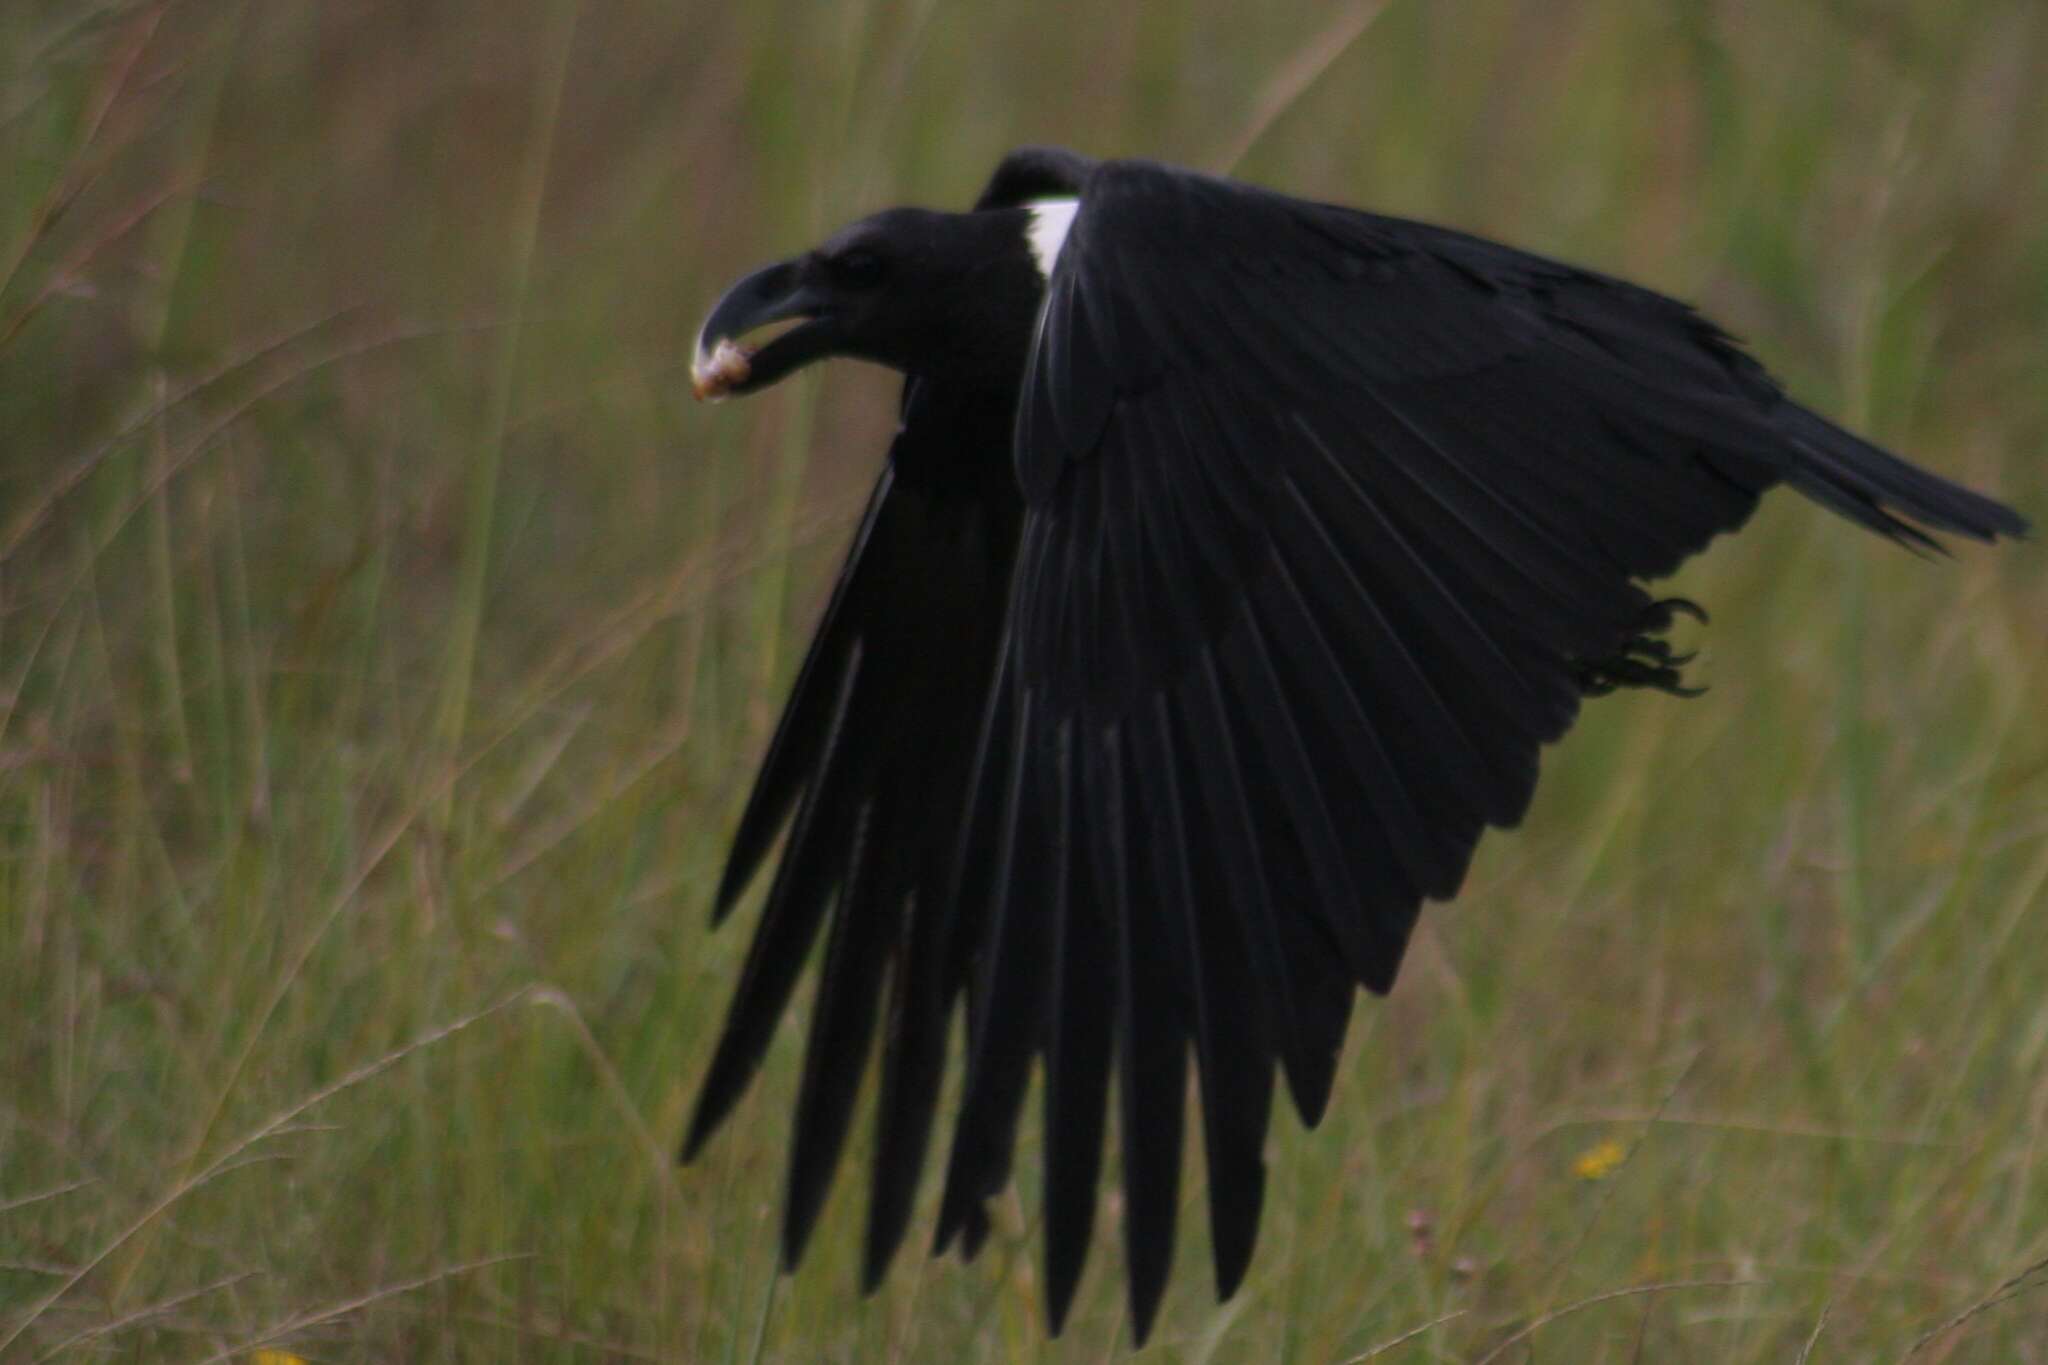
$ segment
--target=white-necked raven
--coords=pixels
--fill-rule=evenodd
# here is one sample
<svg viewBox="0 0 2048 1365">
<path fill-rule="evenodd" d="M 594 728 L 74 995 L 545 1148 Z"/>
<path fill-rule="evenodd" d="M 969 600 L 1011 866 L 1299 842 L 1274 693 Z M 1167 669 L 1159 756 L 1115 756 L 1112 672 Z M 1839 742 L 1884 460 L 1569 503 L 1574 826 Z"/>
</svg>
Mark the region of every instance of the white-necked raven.
<svg viewBox="0 0 2048 1365">
<path fill-rule="evenodd" d="M 1660 634 L 1687 604 L 1644 592 L 1783 482 L 1894 541 L 1932 548 L 1924 527 L 1989 540 L 2026 529 L 2010 508 L 1909 465 L 1785 398 L 1764 370 L 1690 308 L 1632 284 L 1438 227 L 1315 203 L 1158 164 L 1027 148 L 1006 157 L 971 213 L 890 209 L 733 286 L 703 327 L 693 372 L 699 397 L 751 392 L 822 356 L 858 356 L 905 372 L 901 425 L 737 831 L 717 905 L 726 913 L 786 829 L 772 886 L 684 1150 L 694 1154 L 751 1079 L 821 928 L 830 921 L 797 1109 L 781 1254 L 793 1266 L 819 1213 L 879 1031 L 881 1062 L 865 1277 L 877 1281 L 903 1236 L 929 1141 L 956 1005 L 965 1009 L 966 1069 L 936 1238 L 973 1252 L 987 1231 L 983 1203 L 1004 1185 L 1033 1061 L 1044 1061 L 1044 1236 L 1052 1329 L 1069 1307 L 1088 1246 L 1115 1071 L 1130 1301 L 1141 1342 L 1163 1291 L 1172 1252 L 1190 1051 L 1198 1084 L 1219 1295 L 1236 1288 L 1253 1247 L 1263 1188 L 1262 1149 L 1276 1064 L 1308 1124 L 1323 1113 L 1355 985 L 1388 990 L 1422 900 L 1455 894 L 1482 829 L 1515 825 L 1531 798 L 1540 747 L 1564 734 L 1585 695 L 1629 684 L 1680 690 L 1680 663 Z M 803 321 L 756 350 L 740 339 L 789 318 Z"/>
</svg>

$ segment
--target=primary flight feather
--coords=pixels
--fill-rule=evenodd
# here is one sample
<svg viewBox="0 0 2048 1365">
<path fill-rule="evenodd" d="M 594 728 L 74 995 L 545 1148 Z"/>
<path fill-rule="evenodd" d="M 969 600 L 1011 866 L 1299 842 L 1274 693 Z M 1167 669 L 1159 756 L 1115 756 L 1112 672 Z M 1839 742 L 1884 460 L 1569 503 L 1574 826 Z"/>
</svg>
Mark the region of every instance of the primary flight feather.
<svg viewBox="0 0 2048 1365">
<path fill-rule="evenodd" d="M 1483 828 L 1513 826 L 1528 806 L 1542 746 L 1567 730 L 1583 697 L 1627 684 L 1683 690 L 1663 631 L 1688 604 L 1644 592 L 1783 482 L 1895 541 L 1932 548 L 1931 529 L 1987 540 L 2027 529 L 2010 508 L 1904 462 L 1786 399 L 1764 370 L 1689 307 L 1627 283 L 1446 229 L 1288 197 L 1171 167 L 1028 148 L 1007 156 L 970 213 L 889 209 L 733 286 L 704 324 L 692 373 L 699 398 L 752 392 L 823 356 L 863 357 L 905 373 L 900 428 L 738 826 L 717 904 L 723 917 L 783 840 L 754 939 L 684 1146 L 694 1155 L 751 1080 L 821 931 L 826 938 L 797 1106 L 781 1255 L 793 1267 L 820 1212 L 871 1057 L 880 1054 L 864 1277 L 877 1282 L 907 1230 L 956 1017 L 964 1018 L 965 1082 L 946 1160 L 936 1245 L 974 1251 L 988 1231 L 984 1203 L 1003 1188 L 1033 1067 L 1043 1068 L 1044 1251 L 1051 1321 L 1059 1330 L 1086 1256 L 1114 1091 L 1133 1335 L 1145 1339 L 1169 1272 L 1192 1060 L 1219 1295 L 1233 1292 L 1252 1254 L 1263 1189 L 1262 1149 L 1276 1071 L 1308 1124 L 1324 1110 L 1355 987 L 1388 990 L 1422 901 L 1455 895 Z M 802 321 L 757 349 L 746 335 L 789 318 Z"/>
</svg>

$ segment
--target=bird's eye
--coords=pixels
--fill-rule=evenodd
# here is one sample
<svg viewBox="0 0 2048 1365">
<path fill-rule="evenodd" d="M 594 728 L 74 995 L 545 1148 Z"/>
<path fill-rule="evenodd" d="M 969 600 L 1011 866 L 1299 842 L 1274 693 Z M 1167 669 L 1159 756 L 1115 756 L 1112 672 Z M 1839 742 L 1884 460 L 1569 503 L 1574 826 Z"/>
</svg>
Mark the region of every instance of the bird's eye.
<svg viewBox="0 0 2048 1365">
<path fill-rule="evenodd" d="M 843 252 L 832 258 L 829 264 L 833 276 L 841 284 L 852 287 L 866 287 L 879 283 L 886 273 L 886 263 L 882 257 L 871 251 L 857 248 Z"/>
</svg>

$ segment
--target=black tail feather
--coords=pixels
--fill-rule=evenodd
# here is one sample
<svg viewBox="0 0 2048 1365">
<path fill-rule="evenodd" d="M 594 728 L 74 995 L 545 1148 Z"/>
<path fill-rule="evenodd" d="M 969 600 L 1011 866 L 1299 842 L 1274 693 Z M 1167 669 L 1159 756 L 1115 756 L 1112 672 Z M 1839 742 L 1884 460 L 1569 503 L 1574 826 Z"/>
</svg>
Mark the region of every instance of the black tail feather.
<svg viewBox="0 0 2048 1365">
<path fill-rule="evenodd" d="M 1943 553 L 1940 543 L 1904 518 L 1931 528 L 1989 542 L 2001 535 L 2020 538 L 2028 532 L 2028 522 L 2008 506 L 1915 466 L 1796 405 L 1786 404 L 1780 423 L 1802 459 L 1786 471 L 1786 483 L 1841 514 L 1900 543 L 1922 551 Z"/>
</svg>

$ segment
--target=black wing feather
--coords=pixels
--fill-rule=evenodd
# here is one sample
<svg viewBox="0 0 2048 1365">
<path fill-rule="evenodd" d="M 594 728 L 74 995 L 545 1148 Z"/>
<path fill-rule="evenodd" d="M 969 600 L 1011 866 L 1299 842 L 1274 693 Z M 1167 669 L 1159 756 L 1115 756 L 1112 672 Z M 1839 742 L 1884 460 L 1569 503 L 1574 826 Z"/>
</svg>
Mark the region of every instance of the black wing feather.
<svg viewBox="0 0 2048 1365">
<path fill-rule="evenodd" d="M 826 794 L 834 788 L 828 772 L 804 792 L 791 833 L 790 846 L 779 865 L 745 962 L 738 988 L 697 1104 L 681 1156 L 689 1161 L 730 1110 L 758 1068 L 822 922 L 837 874 L 837 831 L 817 818 L 819 811 L 833 808 Z M 808 693 L 812 705 L 831 704 L 826 723 L 818 729 L 818 749 L 827 756 L 836 750 L 856 678 L 851 666 L 832 694 Z M 848 658 L 857 661 L 857 649 Z"/>
<path fill-rule="evenodd" d="M 1150 842 L 1134 820 L 1141 804 L 1130 787 L 1127 742 L 1119 727 L 1113 727 L 1083 753 L 1092 789 L 1101 796 L 1094 845 L 1105 904 L 1117 908 L 1118 952 L 1119 1115 L 1123 1164 L 1126 1263 L 1135 1336 L 1143 1340 L 1162 1296 L 1171 1264 L 1178 1208 L 1186 1094 L 1187 1034 L 1182 988 L 1186 975 L 1168 918 L 1161 880 L 1153 876 L 1143 851 Z"/>
<path fill-rule="evenodd" d="M 855 817 L 854 876 L 842 889 L 821 973 L 821 984 L 806 1051 L 790 1160 L 781 1260 L 786 1269 L 796 1266 L 819 1213 L 851 1123 L 853 1103 L 872 1043 L 878 1000 L 872 985 L 881 973 L 891 935 L 884 917 L 894 909 L 890 893 L 901 894 L 900 888 L 889 886 L 878 864 L 883 858 L 868 851 L 877 844 L 874 806 L 867 806 Z"/>
<path fill-rule="evenodd" d="M 1042 858 L 1051 841 L 1046 798 L 1031 785 L 1041 768 L 1021 757 L 1044 742 L 1037 728 L 1039 705 L 1027 690 L 1013 697 L 1014 720 L 1005 754 L 982 765 L 984 781 L 1005 782 L 997 855 L 990 873 L 991 926 L 968 1001 L 969 1034 L 966 1081 L 946 1178 L 934 1249 L 943 1250 L 957 1237 L 966 1236 L 969 1253 L 979 1241 L 974 1230 L 986 1226 L 982 1203 L 997 1193 L 1005 1181 L 1032 1060 L 1043 1045 L 1052 939 Z"/>
<path fill-rule="evenodd" d="M 1047 766 L 1044 781 L 1053 793 L 1053 833 L 1046 855 L 1052 892 L 1047 909 L 1054 926 L 1055 943 L 1044 1095 L 1046 1144 L 1044 1200 L 1048 1316 L 1054 1333 L 1060 1330 L 1078 1284 L 1092 1234 L 1100 1171 L 1112 1049 L 1116 947 L 1107 907 L 1094 895 L 1097 879 L 1085 856 L 1084 808 L 1096 804 L 1082 785 L 1073 732 L 1078 722 L 1070 717 L 1060 721 L 1049 745 L 1028 760 Z"/>
<path fill-rule="evenodd" d="M 1263 1195 L 1264 1167 L 1262 1154 L 1273 1062 L 1257 980 L 1249 966 L 1248 947 L 1235 909 L 1218 897 L 1211 832 L 1195 828 L 1190 776 L 1184 771 L 1191 746 L 1166 697 L 1158 696 L 1137 731 L 1151 740 L 1144 754 L 1153 794 L 1153 831 L 1161 891 L 1179 918 L 1177 938 L 1183 945 L 1192 997 L 1203 1131 L 1209 1181 L 1213 1260 L 1219 1296 L 1228 1297 L 1235 1289 L 1249 1261 Z M 1142 1327 L 1151 1314 L 1148 1304 L 1137 1316 Z"/>
</svg>

